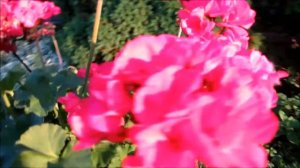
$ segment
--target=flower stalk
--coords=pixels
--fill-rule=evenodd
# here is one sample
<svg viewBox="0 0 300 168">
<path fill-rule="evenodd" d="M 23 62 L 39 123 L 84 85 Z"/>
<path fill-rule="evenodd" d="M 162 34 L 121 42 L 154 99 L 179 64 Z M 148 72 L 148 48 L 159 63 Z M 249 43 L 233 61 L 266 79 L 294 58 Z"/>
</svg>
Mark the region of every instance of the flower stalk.
<svg viewBox="0 0 300 168">
<path fill-rule="evenodd" d="M 63 65 L 63 61 L 61 53 L 59 48 L 58 43 L 55 37 L 55 35 L 52 35 L 51 37 L 55 48 L 56 54 L 58 58 L 59 64 L 59 68 L 62 69 Z"/>
<path fill-rule="evenodd" d="M 7 95 L 7 92 L 5 91 L 3 92 L 1 92 L 1 96 L 3 103 L 5 107 L 8 111 L 8 113 L 9 111 L 12 117 L 16 117 L 16 113 L 14 111 L 10 101 Z"/>
<path fill-rule="evenodd" d="M 182 28 L 180 27 L 179 26 L 179 30 L 177 36 L 177 37 L 181 37 L 182 32 Z"/>
<path fill-rule="evenodd" d="M 97 41 L 98 34 L 101 20 L 101 16 L 103 3 L 103 0 L 98 0 L 97 5 L 96 13 L 94 23 L 93 31 L 90 49 L 88 62 L 86 70 L 85 79 L 81 95 L 84 96 L 88 95 L 87 94 L 87 86 L 89 74 L 90 68 L 94 55 L 95 46 Z"/>
<path fill-rule="evenodd" d="M 13 52 L 13 56 L 18 59 L 18 60 L 25 68 L 30 74 L 32 71 L 25 63 L 20 57 L 20 56 L 15 53 L 17 52 Z"/>
</svg>

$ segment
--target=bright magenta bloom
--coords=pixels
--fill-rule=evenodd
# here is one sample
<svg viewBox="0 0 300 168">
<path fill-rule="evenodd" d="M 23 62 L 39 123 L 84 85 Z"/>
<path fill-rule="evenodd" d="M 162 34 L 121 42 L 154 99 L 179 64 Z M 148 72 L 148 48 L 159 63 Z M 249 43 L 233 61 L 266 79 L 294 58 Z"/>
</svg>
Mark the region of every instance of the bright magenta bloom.
<svg viewBox="0 0 300 168">
<path fill-rule="evenodd" d="M 23 31 L 21 27 L 21 22 L 15 18 L 11 4 L 5 1 L 1 1 L 0 4 L 1 11 L 0 12 L 0 38 L 4 38 L 15 37 L 23 35 Z"/>
<path fill-rule="evenodd" d="M 119 142 L 125 139 L 126 132 L 124 126 L 124 115 L 130 111 L 132 104 L 132 96 L 123 81 L 111 75 L 112 63 L 105 63 L 100 65 L 92 64 L 90 74 L 90 81 L 88 87 L 89 97 L 80 99 L 79 97 L 72 93 L 70 93 L 63 97 L 60 97 L 58 101 L 64 105 L 67 112 L 69 112 L 68 121 L 72 129 L 73 133 L 77 136 L 79 141 L 75 147 L 75 150 L 90 148 L 101 140 L 109 140 L 115 142 Z M 85 73 L 85 69 L 80 69 L 77 76 L 83 77 Z"/>
<path fill-rule="evenodd" d="M 246 49 L 248 46 L 248 39 L 249 41 L 248 32 L 244 29 L 249 29 L 253 24 L 255 20 L 255 11 L 252 10 L 246 0 L 194 0 L 190 1 L 186 0 L 180 0 L 184 8 L 179 11 L 180 25 L 184 32 L 189 36 L 197 36 L 206 39 L 210 39 L 216 36 L 217 37 L 224 36 L 232 41 L 241 41 L 243 45 Z"/>
<path fill-rule="evenodd" d="M 134 143 L 138 145 L 136 153 L 134 156 L 130 156 L 125 159 L 123 163 L 123 167 L 195 167 L 197 158 L 194 152 L 196 146 L 192 137 L 187 135 L 191 128 L 187 120 L 175 121 L 167 120 L 166 122 L 159 124 L 143 127 L 144 126 L 138 127 L 138 126 L 129 131 Z"/>
<path fill-rule="evenodd" d="M 278 127 L 278 120 L 271 110 L 277 101 L 277 96 L 274 87 L 285 74 L 281 72 L 276 72 L 272 64 L 258 51 L 249 51 L 242 47 L 240 43 L 232 43 L 228 39 L 218 38 L 207 40 L 203 40 L 196 38 L 179 38 L 170 35 L 148 36 L 139 37 L 127 43 L 113 62 L 104 63 L 100 65 L 92 64 L 88 88 L 89 98 L 80 99 L 72 93 L 59 99 L 69 113 L 68 120 L 72 130 L 79 140 L 76 149 L 81 149 L 89 147 L 103 139 L 107 139 L 116 142 L 126 139 L 137 145 L 136 154 L 125 159 L 123 167 L 139 166 L 146 167 L 173 166 L 192 167 L 199 161 L 208 166 L 215 167 L 223 166 L 228 167 L 250 166 L 255 167 L 264 167 L 267 163 L 267 154 L 262 145 L 266 144 L 274 137 Z M 124 126 L 123 117 L 129 112 L 136 124 L 127 130 Z M 83 77 L 86 70 L 82 69 L 78 75 Z"/>
<path fill-rule="evenodd" d="M 61 12 L 60 8 L 56 6 L 53 2 L 45 1 L 44 2 L 38 1 L 26 1 L 22 0 L 20 1 L 9 1 L 10 4 L 15 18 L 22 23 L 24 27 L 29 28 L 33 27 L 38 24 L 39 19 L 40 20 L 44 20 L 48 19 L 53 16 L 58 14 Z"/>
<path fill-rule="evenodd" d="M 123 127 L 124 122 L 123 120 L 123 116 L 116 111 L 110 110 L 105 100 L 101 100 L 91 96 L 82 100 L 73 93 L 70 93 L 65 96 L 58 99 L 59 102 L 65 105 L 66 111 L 70 112 L 68 116 L 68 123 L 70 124 L 72 131 L 78 139 L 78 143 L 74 147 L 75 150 L 79 150 L 83 149 L 90 148 L 95 144 L 104 139 L 113 141 L 114 142 L 119 142 L 124 140 L 125 136 L 125 131 Z"/>
<path fill-rule="evenodd" d="M 78 138 L 78 143 L 74 149 L 82 149 L 90 147 L 104 139 L 119 142 L 125 139 L 130 141 L 138 147 L 134 156 L 128 156 L 122 163 L 122 167 L 195 167 L 199 161 L 209 167 L 267 167 L 267 152 L 262 146 L 271 141 L 278 129 L 279 121 L 271 109 L 276 105 L 277 95 L 273 86 L 280 83 L 279 79 L 288 75 L 284 72 L 276 72 L 272 63 L 268 61 L 266 57 L 256 50 L 247 50 L 249 36 L 247 31 L 254 22 L 255 13 L 244 0 L 218 0 L 189 1 L 181 0 L 184 7 L 179 13 L 182 28 L 190 38 L 180 38 L 170 35 L 151 36 L 147 35 L 138 37 L 128 42 L 112 62 L 108 62 L 100 65 L 92 64 L 89 79 L 88 89 L 89 97 L 81 99 L 71 93 L 59 99 L 69 113 L 68 120 L 73 132 Z M 135 125 L 125 129 L 124 116 L 129 114 Z M 80 69 L 78 75 L 84 78 L 85 70 Z"/>
<path fill-rule="evenodd" d="M 1 46 L 0 47 L 0 51 L 5 51 L 7 52 L 16 50 L 16 46 L 12 41 L 14 38 L 22 36 L 26 30 L 37 26 L 40 22 L 60 13 L 61 11 L 59 7 L 55 6 L 53 2 L 46 1 L 44 2 L 36 0 L 1 0 L 0 5 L 0 42 Z M 50 33 L 44 30 L 44 34 L 46 33 Z"/>
<path fill-rule="evenodd" d="M 5 1 L 1 1 L 0 4 L 0 47 L 0 51 L 4 51 L 7 52 L 16 50 L 16 46 L 13 44 L 12 39 L 12 38 L 16 37 L 24 35 L 23 34 L 23 30 L 21 26 L 21 24 L 14 16 L 11 7 L 12 6 Z"/>
<path fill-rule="evenodd" d="M 168 49 L 162 49 L 158 54 L 162 62 L 166 63 L 164 69 L 154 74 L 145 81 L 143 86 L 136 93 L 132 112 L 137 122 L 129 138 L 138 146 L 137 154 L 128 158 L 124 162 L 124 167 L 139 166 L 156 167 L 161 165 L 166 166 L 180 165 L 190 167 L 198 160 L 208 166 L 217 167 L 221 166 L 230 167 L 248 166 L 257 167 L 265 167 L 267 163 L 267 154 L 262 145 L 267 143 L 274 137 L 278 127 L 278 120 L 271 111 L 277 96 L 273 87 L 283 75 L 275 71 L 273 66 L 259 51 L 249 51 L 242 49 L 238 45 L 224 41 L 213 40 L 206 42 L 182 38 L 173 41 L 176 37 L 160 36 L 156 39 L 166 38 L 171 40 L 167 43 Z M 177 134 L 176 144 L 184 146 L 178 153 L 173 151 L 172 144 L 168 139 L 168 134 Z M 172 129 L 174 125 L 164 124 L 169 121 L 178 124 L 182 127 L 187 126 L 187 131 L 180 132 L 180 129 Z M 145 44 L 139 43 L 142 49 L 149 48 L 148 54 L 157 43 Z M 180 137 L 188 137 L 196 144 L 189 148 L 190 143 Z M 168 66 L 169 59 L 167 54 L 172 55 L 176 55 Z M 170 156 L 170 162 L 166 162 L 166 156 Z M 165 129 L 171 132 L 165 132 L 159 129 Z M 139 42 L 142 37 L 133 41 Z M 183 125 L 182 120 L 188 120 Z M 132 58 L 138 62 L 139 58 Z M 150 59 L 147 64 L 152 64 Z M 242 60 L 247 62 L 242 65 Z M 182 49 L 189 51 L 184 53 Z M 153 57 L 157 56 L 156 52 Z M 152 41 L 152 37 L 148 39 Z"/>
</svg>

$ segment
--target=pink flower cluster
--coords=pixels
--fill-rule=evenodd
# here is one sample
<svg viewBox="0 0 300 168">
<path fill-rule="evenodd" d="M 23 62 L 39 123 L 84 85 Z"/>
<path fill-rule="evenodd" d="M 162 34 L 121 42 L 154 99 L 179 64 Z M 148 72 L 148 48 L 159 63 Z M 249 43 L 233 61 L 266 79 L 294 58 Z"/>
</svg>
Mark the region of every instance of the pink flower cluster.
<svg viewBox="0 0 300 168">
<path fill-rule="evenodd" d="M 252 26 L 255 21 L 255 11 L 251 9 L 248 3 L 244 0 L 181 0 L 183 7 L 178 13 L 180 20 L 180 24 L 184 32 L 189 36 L 196 36 L 200 37 L 204 39 L 209 39 L 217 37 L 225 37 L 232 41 L 241 41 L 243 46 L 246 48 L 248 47 L 248 43 L 249 37 L 247 30 Z"/>
<path fill-rule="evenodd" d="M 284 72 L 275 71 L 273 64 L 259 51 L 246 49 L 244 41 L 238 36 L 231 36 L 225 33 L 215 38 L 215 34 L 211 34 L 211 27 L 216 25 L 225 27 L 224 32 L 231 31 L 234 35 L 236 30 L 248 28 L 253 24 L 254 13 L 243 0 L 209 0 L 195 1 L 181 1 L 184 7 L 185 17 L 181 22 L 182 28 L 191 37 L 181 38 L 171 35 L 162 35 L 156 36 L 144 35 L 129 41 L 116 57 L 114 61 L 101 64 L 92 64 L 89 78 L 88 91 L 89 96 L 85 98 L 79 98 L 75 93 L 69 93 L 65 96 L 59 98 L 59 102 L 63 104 L 68 114 L 68 122 L 78 141 L 74 149 L 79 150 L 91 147 L 102 140 L 108 140 L 115 142 L 129 141 L 137 146 L 135 154 L 124 159 L 122 167 L 195 167 L 199 161 L 209 167 L 267 167 L 267 152 L 262 146 L 271 141 L 278 129 L 279 123 L 277 118 L 271 110 L 276 104 L 278 98 L 273 86 L 280 83 L 279 79 L 288 75 Z M 129 127 L 124 119 L 129 117 L 135 124 Z M 85 77 L 85 69 L 80 69 L 78 73 L 80 77 Z M 214 22 L 211 18 L 221 16 L 221 22 Z"/>
<path fill-rule="evenodd" d="M 38 25 L 40 21 L 48 19 L 53 16 L 59 14 L 61 11 L 59 7 L 55 6 L 53 2 L 45 1 L 44 2 L 37 0 L 1 0 L 0 5 L 1 10 L 0 13 L 0 41 L 1 45 L 0 50 L 9 51 L 15 50 L 15 47 L 12 41 L 13 38 L 19 37 L 23 35 L 25 29 L 33 28 Z"/>
<path fill-rule="evenodd" d="M 129 156 L 124 162 L 124 166 L 163 167 L 193 167 L 198 160 L 208 166 L 252 166 L 259 167 L 266 166 L 267 160 L 267 154 L 262 145 L 269 142 L 274 136 L 278 128 L 278 120 L 271 110 L 276 104 L 277 96 L 273 86 L 279 83 L 279 79 L 287 74 L 280 72 L 276 72 L 272 64 L 259 51 L 248 51 L 233 43 L 228 40 L 216 40 L 205 41 L 195 38 L 180 38 L 170 35 L 162 35 L 158 36 L 141 36 L 127 43 L 113 62 L 109 62 L 102 64 L 92 64 L 88 87 L 89 97 L 81 99 L 71 92 L 59 99 L 69 113 L 68 120 L 74 134 L 78 137 L 77 150 L 91 147 L 101 140 L 106 139 L 116 142 L 128 139 L 138 146 L 135 156 Z M 130 114 L 136 125 L 126 129 L 124 118 L 125 114 Z M 77 75 L 84 77 L 85 70 L 81 69 Z"/>
</svg>

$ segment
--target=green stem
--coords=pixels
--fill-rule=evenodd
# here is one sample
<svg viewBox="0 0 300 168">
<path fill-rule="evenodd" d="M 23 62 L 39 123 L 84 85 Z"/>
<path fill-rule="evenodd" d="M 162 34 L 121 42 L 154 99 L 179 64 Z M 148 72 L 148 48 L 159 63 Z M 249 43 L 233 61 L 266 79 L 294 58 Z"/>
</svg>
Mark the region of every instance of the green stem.
<svg viewBox="0 0 300 168">
<path fill-rule="evenodd" d="M 59 158 L 62 158 L 63 157 L 66 150 L 68 146 L 71 141 L 71 138 L 69 137 L 67 137 L 65 141 L 65 143 L 59 154 Z"/>
<path fill-rule="evenodd" d="M 199 161 L 197 161 L 197 167 L 200 168 L 205 168 L 205 166 Z"/>
<path fill-rule="evenodd" d="M 13 110 L 10 102 L 8 98 L 6 93 L 5 92 L 1 92 L 1 97 L 5 106 L 12 116 L 15 117 L 16 115 Z"/>
<path fill-rule="evenodd" d="M 54 35 L 51 36 L 55 49 L 56 53 L 56 54 L 58 58 L 59 64 L 60 69 L 62 69 L 63 65 L 63 61 L 59 47 L 58 43 Z"/>
<path fill-rule="evenodd" d="M 89 75 L 89 73 L 92 61 L 93 61 L 93 57 L 94 53 L 95 45 L 94 43 L 91 43 L 91 48 L 89 53 L 89 57 L 87 66 L 86 71 L 84 82 L 84 85 L 83 86 L 81 95 L 84 97 L 88 96 L 87 95 L 87 87 Z"/>
<path fill-rule="evenodd" d="M 179 29 L 177 37 L 181 37 L 182 33 L 182 28 L 180 26 Z"/>
<path fill-rule="evenodd" d="M 32 71 L 25 63 L 19 56 L 20 55 L 17 55 L 14 51 L 13 54 L 18 60 L 25 68 L 30 74 Z"/>
<path fill-rule="evenodd" d="M 60 109 L 58 106 L 58 104 L 56 103 L 53 110 L 54 110 L 55 113 L 59 123 L 63 128 L 68 127 L 68 125 L 66 119 L 67 117 L 65 112 L 61 110 Z"/>
<path fill-rule="evenodd" d="M 11 105 L 9 100 L 6 94 L 4 93 L 5 92 L 1 93 L 1 96 L 3 101 L 6 108 L 9 109 L 11 108 Z"/>
<path fill-rule="evenodd" d="M 95 18 L 95 20 L 93 30 L 92 39 L 90 48 L 88 64 L 87 65 L 85 77 L 84 84 L 82 89 L 81 96 L 83 97 L 87 96 L 87 88 L 89 75 L 91 64 L 93 60 L 95 49 L 96 44 L 99 30 L 101 18 L 101 14 L 102 10 L 103 0 L 98 0 L 96 13 Z"/>
</svg>

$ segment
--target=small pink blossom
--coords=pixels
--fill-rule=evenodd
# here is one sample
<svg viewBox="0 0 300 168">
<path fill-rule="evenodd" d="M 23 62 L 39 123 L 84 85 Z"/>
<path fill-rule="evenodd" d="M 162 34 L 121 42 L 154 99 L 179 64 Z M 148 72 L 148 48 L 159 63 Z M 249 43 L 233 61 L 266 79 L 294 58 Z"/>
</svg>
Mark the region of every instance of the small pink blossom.
<svg viewBox="0 0 300 168">
<path fill-rule="evenodd" d="M 21 36 L 23 35 L 23 30 L 21 27 L 21 22 L 15 18 L 15 17 L 11 8 L 12 8 L 10 4 L 8 2 L 4 1 L 2 2 L 1 0 L 0 5 L 1 10 L 0 13 L 0 38 L 9 38 Z"/>
<path fill-rule="evenodd" d="M 184 8 L 179 11 L 178 15 L 180 19 L 180 25 L 184 32 L 189 36 L 197 36 L 203 39 L 208 39 L 215 38 L 211 35 L 215 35 L 217 37 L 226 37 L 233 42 L 236 41 L 241 41 L 243 47 L 246 48 L 248 47 L 249 34 L 246 30 L 250 28 L 253 24 L 255 20 L 255 11 L 251 9 L 248 3 L 244 0 L 221 0 L 217 1 L 213 0 L 196 0 L 192 1 L 184 0 L 180 0 Z"/>
<path fill-rule="evenodd" d="M 58 101 L 64 105 L 67 112 L 69 112 L 68 119 L 68 123 L 70 124 L 72 131 L 78 139 L 77 143 L 74 147 L 75 150 L 79 150 L 92 147 L 92 146 L 100 141 L 105 139 L 110 140 L 114 142 L 119 142 L 125 139 L 125 128 L 122 126 L 124 125 L 123 116 L 116 111 L 108 109 L 105 101 L 95 98 L 91 96 L 87 98 L 81 99 L 72 93 L 68 93 L 65 97 L 60 97 Z"/>
<path fill-rule="evenodd" d="M 46 1 L 44 2 L 36 0 L 32 1 L 28 0 L 25 1 L 21 0 L 2 0 L 0 3 L 0 38 L 1 46 L 0 51 L 5 51 L 7 52 L 16 50 L 15 44 L 11 42 L 17 37 L 23 36 L 24 32 L 28 32 L 29 29 L 36 27 L 40 22 L 50 18 L 51 17 L 60 13 L 61 11 L 59 7 L 55 6 L 53 2 Z M 50 29 L 47 29 L 47 26 L 43 28 L 37 32 L 29 32 L 33 34 L 28 34 L 27 39 L 33 39 L 45 35 L 49 35 L 54 34 L 54 28 Z"/>
<path fill-rule="evenodd" d="M 181 20 L 180 25 L 184 32 L 189 35 L 192 36 L 201 36 L 205 37 L 210 36 L 214 27 L 215 27 L 215 23 L 210 21 L 207 19 L 206 18 L 204 11 L 204 9 L 198 8 L 196 8 L 196 9 L 191 12 L 190 12 L 186 10 L 180 10 L 178 15 Z"/>
<path fill-rule="evenodd" d="M 43 2 L 39 1 L 11 1 L 8 3 L 11 3 L 13 12 L 15 18 L 21 22 L 26 28 L 31 28 L 37 25 L 40 19 L 44 20 L 48 19 L 53 16 L 59 14 L 61 11 L 59 7 L 55 6 L 53 2 L 49 2 L 47 1 Z"/>
</svg>

